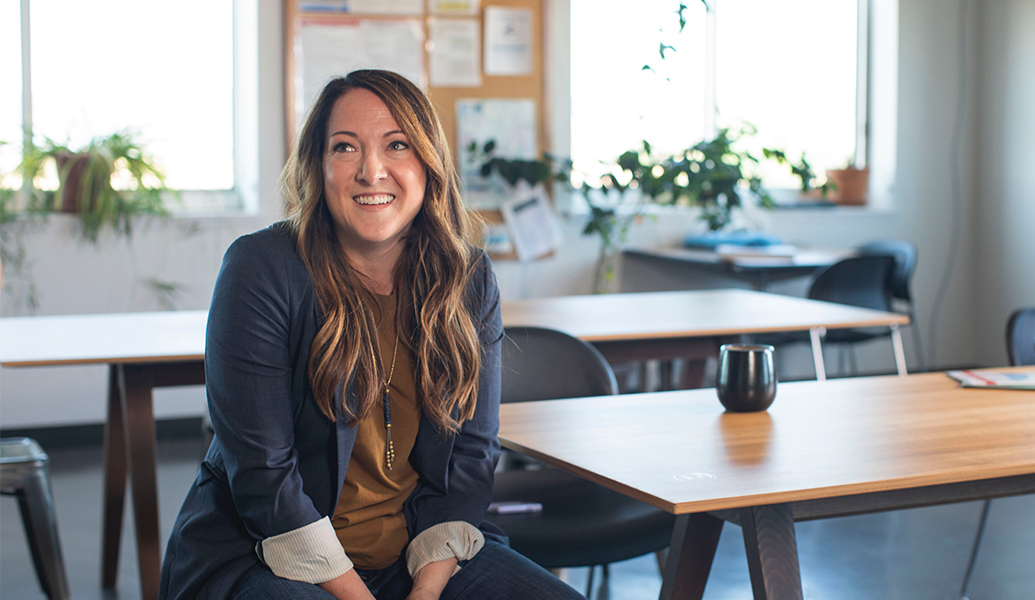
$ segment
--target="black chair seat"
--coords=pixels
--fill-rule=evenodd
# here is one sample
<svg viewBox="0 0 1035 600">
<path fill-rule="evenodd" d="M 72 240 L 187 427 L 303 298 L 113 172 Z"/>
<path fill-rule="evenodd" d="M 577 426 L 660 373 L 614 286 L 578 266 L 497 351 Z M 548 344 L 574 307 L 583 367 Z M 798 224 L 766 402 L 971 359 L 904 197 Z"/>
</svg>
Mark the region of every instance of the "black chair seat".
<svg viewBox="0 0 1035 600">
<path fill-rule="evenodd" d="M 675 517 L 654 507 L 593 483 L 554 467 L 547 467 L 539 470 L 502 472 L 497 474 L 494 489 L 494 501 L 536 501 L 544 506 L 539 514 L 487 515 L 486 519 L 505 530 L 514 549 L 542 566 L 549 568 L 575 567 L 619 562 L 664 549 L 669 545 Z"/>
</svg>

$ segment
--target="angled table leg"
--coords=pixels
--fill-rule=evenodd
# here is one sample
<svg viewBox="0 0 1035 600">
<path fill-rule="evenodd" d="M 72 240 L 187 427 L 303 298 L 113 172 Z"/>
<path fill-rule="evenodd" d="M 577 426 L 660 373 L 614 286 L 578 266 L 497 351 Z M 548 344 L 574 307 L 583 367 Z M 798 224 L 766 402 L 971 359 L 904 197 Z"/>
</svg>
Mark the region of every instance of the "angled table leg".
<svg viewBox="0 0 1035 600">
<path fill-rule="evenodd" d="M 821 339 L 826 333 L 825 327 L 812 327 L 809 331 L 814 364 L 817 381 L 826 381 L 826 376 L 824 362 L 821 343 Z"/>
<path fill-rule="evenodd" d="M 102 523 L 102 553 L 101 582 L 103 588 L 113 588 L 116 584 L 121 537 L 127 470 L 125 433 L 123 420 L 122 399 L 123 382 L 121 377 L 122 371 L 119 365 L 111 364 L 109 368 L 108 412 L 104 430 L 103 452 L 104 468 L 104 489 Z"/>
<path fill-rule="evenodd" d="M 660 600 L 700 600 L 703 596 L 705 587 L 718 544 L 724 522 L 719 518 L 706 513 L 677 515 L 663 576 Z"/>
<path fill-rule="evenodd" d="M 123 413 L 132 492 L 142 596 L 143 600 L 156 600 L 158 594 L 161 559 L 159 536 L 156 465 L 156 437 L 152 393 L 154 383 L 150 369 L 136 365 L 124 365 L 123 372 L 125 385 L 123 399 Z"/>
<path fill-rule="evenodd" d="M 746 508 L 739 510 L 739 518 L 743 533 L 747 555 L 754 600 L 802 600 L 803 596 L 792 508 L 789 503 Z"/>
</svg>

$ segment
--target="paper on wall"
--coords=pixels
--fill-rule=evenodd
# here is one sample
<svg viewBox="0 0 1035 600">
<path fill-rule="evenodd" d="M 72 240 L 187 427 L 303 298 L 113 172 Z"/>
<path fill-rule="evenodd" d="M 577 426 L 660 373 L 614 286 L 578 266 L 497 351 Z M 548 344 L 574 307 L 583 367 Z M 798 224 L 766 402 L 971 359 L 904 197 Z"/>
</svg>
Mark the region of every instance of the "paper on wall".
<svg viewBox="0 0 1035 600">
<path fill-rule="evenodd" d="M 528 9 L 487 6 L 485 10 L 485 74 L 490 75 L 515 76 L 532 74 L 532 11 Z"/>
<path fill-rule="evenodd" d="M 431 43 L 430 62 L 429 68 L 431 85 L 435 87 L 478 87 L 482 85 L 480 62 L 480 31 L 478 21 L 470 19 L 456 19 L 434 18 L 429 21 L 429 35 Z"/>
<path fill-rule="evenodd" d="M 296 95 L 295 108 L 296 122 L 301 122 L 305 112 L 330 78 L 344 75 L 353 70 L 361 68 L 377 68 L 395 71 L 422 87 L 426 87 L 423 74 L 423 33 L 419 19 L 407 19 L 379 21 L 352 19 L 331 23 L 315 20 L 303 20 L 300 38 L 300 51 L 295 55 L 301 66 L 296 72 L 295 89 L 303 92 Z"/>
<path fill-rule="evenodd" d="M 524 182 L 520 182 L 512 199 L 504 202 L 501 207 L 502 214 L 510 232 L 513 244 L 519 259 L 524 263 L 554 252 L 560 245 L 559 227 L 553 215 L 542 185 L 531 188 Z"/>
</svg>

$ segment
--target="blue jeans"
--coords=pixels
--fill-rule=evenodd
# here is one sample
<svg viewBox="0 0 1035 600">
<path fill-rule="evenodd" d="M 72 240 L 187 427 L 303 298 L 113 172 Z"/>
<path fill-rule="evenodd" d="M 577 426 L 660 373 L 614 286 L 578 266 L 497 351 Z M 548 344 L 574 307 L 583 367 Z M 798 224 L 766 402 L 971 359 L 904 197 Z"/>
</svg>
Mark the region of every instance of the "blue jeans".
<svg viewBox="0 0 1035 600">
<path fill-rule="evenodd" d="M 485 545 L 474 558 L 461 564 L 461 570 L 452 577 L 440 596 L 440 600 L 569 600 L 585 600 L 582 595 L 547 571 L 505 545 L 486 539 Z M 334 600 L 333 596 L 315 585 L 279 578 L 264 565 L 259 564 L 249 570 L 234 588 L 230 600 Z M 404 600 L 413 585 L 403 559 L 382 570 L 356 570 L 377 600 Z"/>
</svg>

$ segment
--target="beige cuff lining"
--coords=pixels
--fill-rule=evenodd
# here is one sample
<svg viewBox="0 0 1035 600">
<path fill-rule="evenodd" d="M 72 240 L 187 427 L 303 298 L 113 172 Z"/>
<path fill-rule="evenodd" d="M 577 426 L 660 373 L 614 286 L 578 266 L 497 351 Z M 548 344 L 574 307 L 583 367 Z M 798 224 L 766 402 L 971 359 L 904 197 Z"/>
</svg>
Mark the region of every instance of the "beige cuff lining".
<svg viewBox="0 0 1035 600">
<path fill-rule="evenodd" d="M 435 525 L 417 535 L 411 542 L 406 551 L 407 567 L 411 577 L 415 577 L 417 572 L 429 563 L 452 558 L 462 561 L 469 560 L 475 556 L 485 544 L 484 537 L 481 531 L 469 523 L 462 521 L 452 521 Z M 453 574 L 461 570 L 458 565 Z"/>
<path fill-rule="evenodd" d="M 347 572 L 353 565 L 341 546 L 328 516 L 317 521 L 297 529 L 267 538 L 257 544 L 256 551 L 259 557 L 278 577 L 315 584 L 326 582 Z"/>
</svg>

